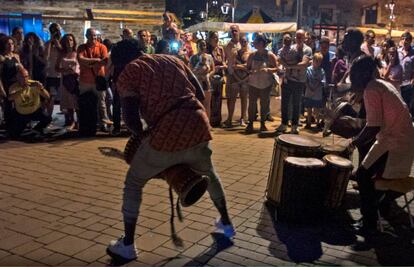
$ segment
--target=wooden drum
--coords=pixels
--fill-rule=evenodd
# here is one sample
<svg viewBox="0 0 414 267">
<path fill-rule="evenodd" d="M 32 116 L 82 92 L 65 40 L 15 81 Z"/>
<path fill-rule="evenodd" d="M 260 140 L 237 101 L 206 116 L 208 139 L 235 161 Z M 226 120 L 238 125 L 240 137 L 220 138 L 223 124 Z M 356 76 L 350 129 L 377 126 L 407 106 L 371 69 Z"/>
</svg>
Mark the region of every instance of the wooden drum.
<svg viewBox="0 0 414 267">
<path fill-rule="evenodd" d="M 319 152 L 320 144 L 306 136 L 302 136 L 291 134 L 282 134 L 276 138 L 273 153 L 271 165 L 267 184 L 266 193 L 266 198 L 273 204 L 279 204 L 281 195 L 283 175 L 283 162 L 287 156 L 304 157 L 317 157 Z"/>
<path fill-rule="evenodd" d="M 326 193 L 326 178 L 324 174 L 325 168 L 325 164 L 322 160 L 314 158 L 309 158 L 287 157 L 285 161 L 283 177 L 283 187 L 280 205 L 277 214 L 277 219 L 286 222 L 300 224 L 310 224 L 313 222 L 319 221 L 323 216 L 324 206 L 323 206 Z"/>
<path fill-rule="evenodd" d="M 346 146 L 336 145 L 322 145 L 320 151 L 321 155 L 320 156 L 321 159 L 325 156 L 329 154 L 332 154 L 340 156 L 344 158 L 350 159 L 352 155 L 352 153 Z"/>
<path fill-rule="evenodd" d="M 329 209 L 337 209 L 342 205 L 342 201 L 347 189 L 348 182 L 353 169 L 353 166 L 351 161 L 347 159 L 333 154 L 328 154 L 323 159 L 326 163 L 326 172 L 328 188 L 328 192 L 324 202 L 324 206 Z"/>
</svg>

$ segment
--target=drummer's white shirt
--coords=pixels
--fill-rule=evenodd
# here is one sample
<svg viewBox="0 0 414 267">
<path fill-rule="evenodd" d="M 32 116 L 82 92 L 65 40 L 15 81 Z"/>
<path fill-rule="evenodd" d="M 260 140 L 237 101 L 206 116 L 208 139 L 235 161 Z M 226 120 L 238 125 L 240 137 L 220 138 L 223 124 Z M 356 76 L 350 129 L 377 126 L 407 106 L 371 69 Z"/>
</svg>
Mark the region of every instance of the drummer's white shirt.
<svg viewBox="0 0 414 267">
<path fill-rule="evenodd" d="M 375 161 L 385 153 L 388 152 L 388 157 L 384 172 L 382 177 L 392 179 L 405 178 L 409 175 L 414 158 L 414 128 L 408 108 L 397 89 L 391 83 L 378 79 L 370 82 L 364 92 L 364 101 L 367 117 L 367 126 L 376 127 L 381 127 L 380 131 L 376 137 L 377 140 L 371 148 L 362 163 L 365 168 L 369 168 Z"/>
</svg>

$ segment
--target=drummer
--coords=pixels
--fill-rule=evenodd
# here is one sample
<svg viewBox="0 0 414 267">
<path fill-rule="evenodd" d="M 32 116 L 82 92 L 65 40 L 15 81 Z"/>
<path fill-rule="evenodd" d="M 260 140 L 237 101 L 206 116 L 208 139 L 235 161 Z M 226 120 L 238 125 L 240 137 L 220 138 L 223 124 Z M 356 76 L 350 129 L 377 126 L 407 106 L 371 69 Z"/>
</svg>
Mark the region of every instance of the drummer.
<svg viewBox="0 0 414 267">
<path fill-rule="evenodd" d="M 407 106 L 396 88 L 390 83 L 380 79 L 376 63 L 370 56 L 360 56 L 352 65 L 350 76 L 353 88 L 363 92 L 363 96 L 366 112 L 366 125 L 359 135 L 350 142 L 350 147 L 358 147 L 371 141 L 377 138 L 375 142 L 372 146 L 355 173 L 355 177 L 358 183 L 359 187 L 361 202 L 361 213 L 363 217 L 360 224 L 356 225 L 363 234 L 370 236 L 376 232 L 378 203 L 376 195 L 373 177 L 381 177 L 385 179 L 407 178 L 410 172 L 414 157 L 414 128 L 410 114 Z"/>
</svg>

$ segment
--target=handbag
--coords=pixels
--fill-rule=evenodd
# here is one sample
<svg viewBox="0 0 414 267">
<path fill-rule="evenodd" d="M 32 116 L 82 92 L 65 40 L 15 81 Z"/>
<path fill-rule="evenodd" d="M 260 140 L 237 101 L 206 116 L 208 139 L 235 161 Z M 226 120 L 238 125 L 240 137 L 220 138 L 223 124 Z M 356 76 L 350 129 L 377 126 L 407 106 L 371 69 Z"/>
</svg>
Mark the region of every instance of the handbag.
<svg viewBox="0 0 414 267">
<path fill-rule="evenodd" d="M 69 93 L 75 95 L 79 95 L 79 87 L 78 74 L 67 74 L 62 77 L 62 81 L 63 85 Z"/>
</svg>

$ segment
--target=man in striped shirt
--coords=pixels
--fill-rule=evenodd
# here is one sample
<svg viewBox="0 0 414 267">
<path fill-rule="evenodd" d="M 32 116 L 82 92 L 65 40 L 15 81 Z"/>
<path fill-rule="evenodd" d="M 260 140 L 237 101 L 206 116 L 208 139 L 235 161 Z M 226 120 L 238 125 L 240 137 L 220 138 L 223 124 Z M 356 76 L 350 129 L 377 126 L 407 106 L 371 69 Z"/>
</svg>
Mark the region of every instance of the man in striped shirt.
<svg viewBox="0 0 414 267">
<path fill-rule="evenodd" d="M 212 151 L 209 142 L 212 138 L 208 119 L 205 110 L 195 94 L 200 90 L 196 90 L 197 81 L 187 66 L 176 57 L 167 55 L 143 55 L 127 65 L 119 77 L 117 84 L 125 117 L 125 122 L 132 132 L 142 138 L 142 142 L 135 155 L 126 176 L 122 207 L 125 229 L 125 236 L 116 241 L 112 241 L 107 250 L 110 255 L 127 260 L 135 259 L 137 255 L 134 243 L 134 234 L 142 197 L 143 187 L 150 179 L 169 167 L 179 164 L 185 164 L 200 174 L 209 176 L 210 180 L 208 190 L 213 202 L 222 217 L 216 221 L 217 228 L 230 238 L 234 236 L 235 232 L 227 212 L 225 196 L 220 180 L 213 166 L 211 158 Z M 148 134 L 144 134 L 141 119 L 145 120 L 148 125 Z"/>
</svg>

